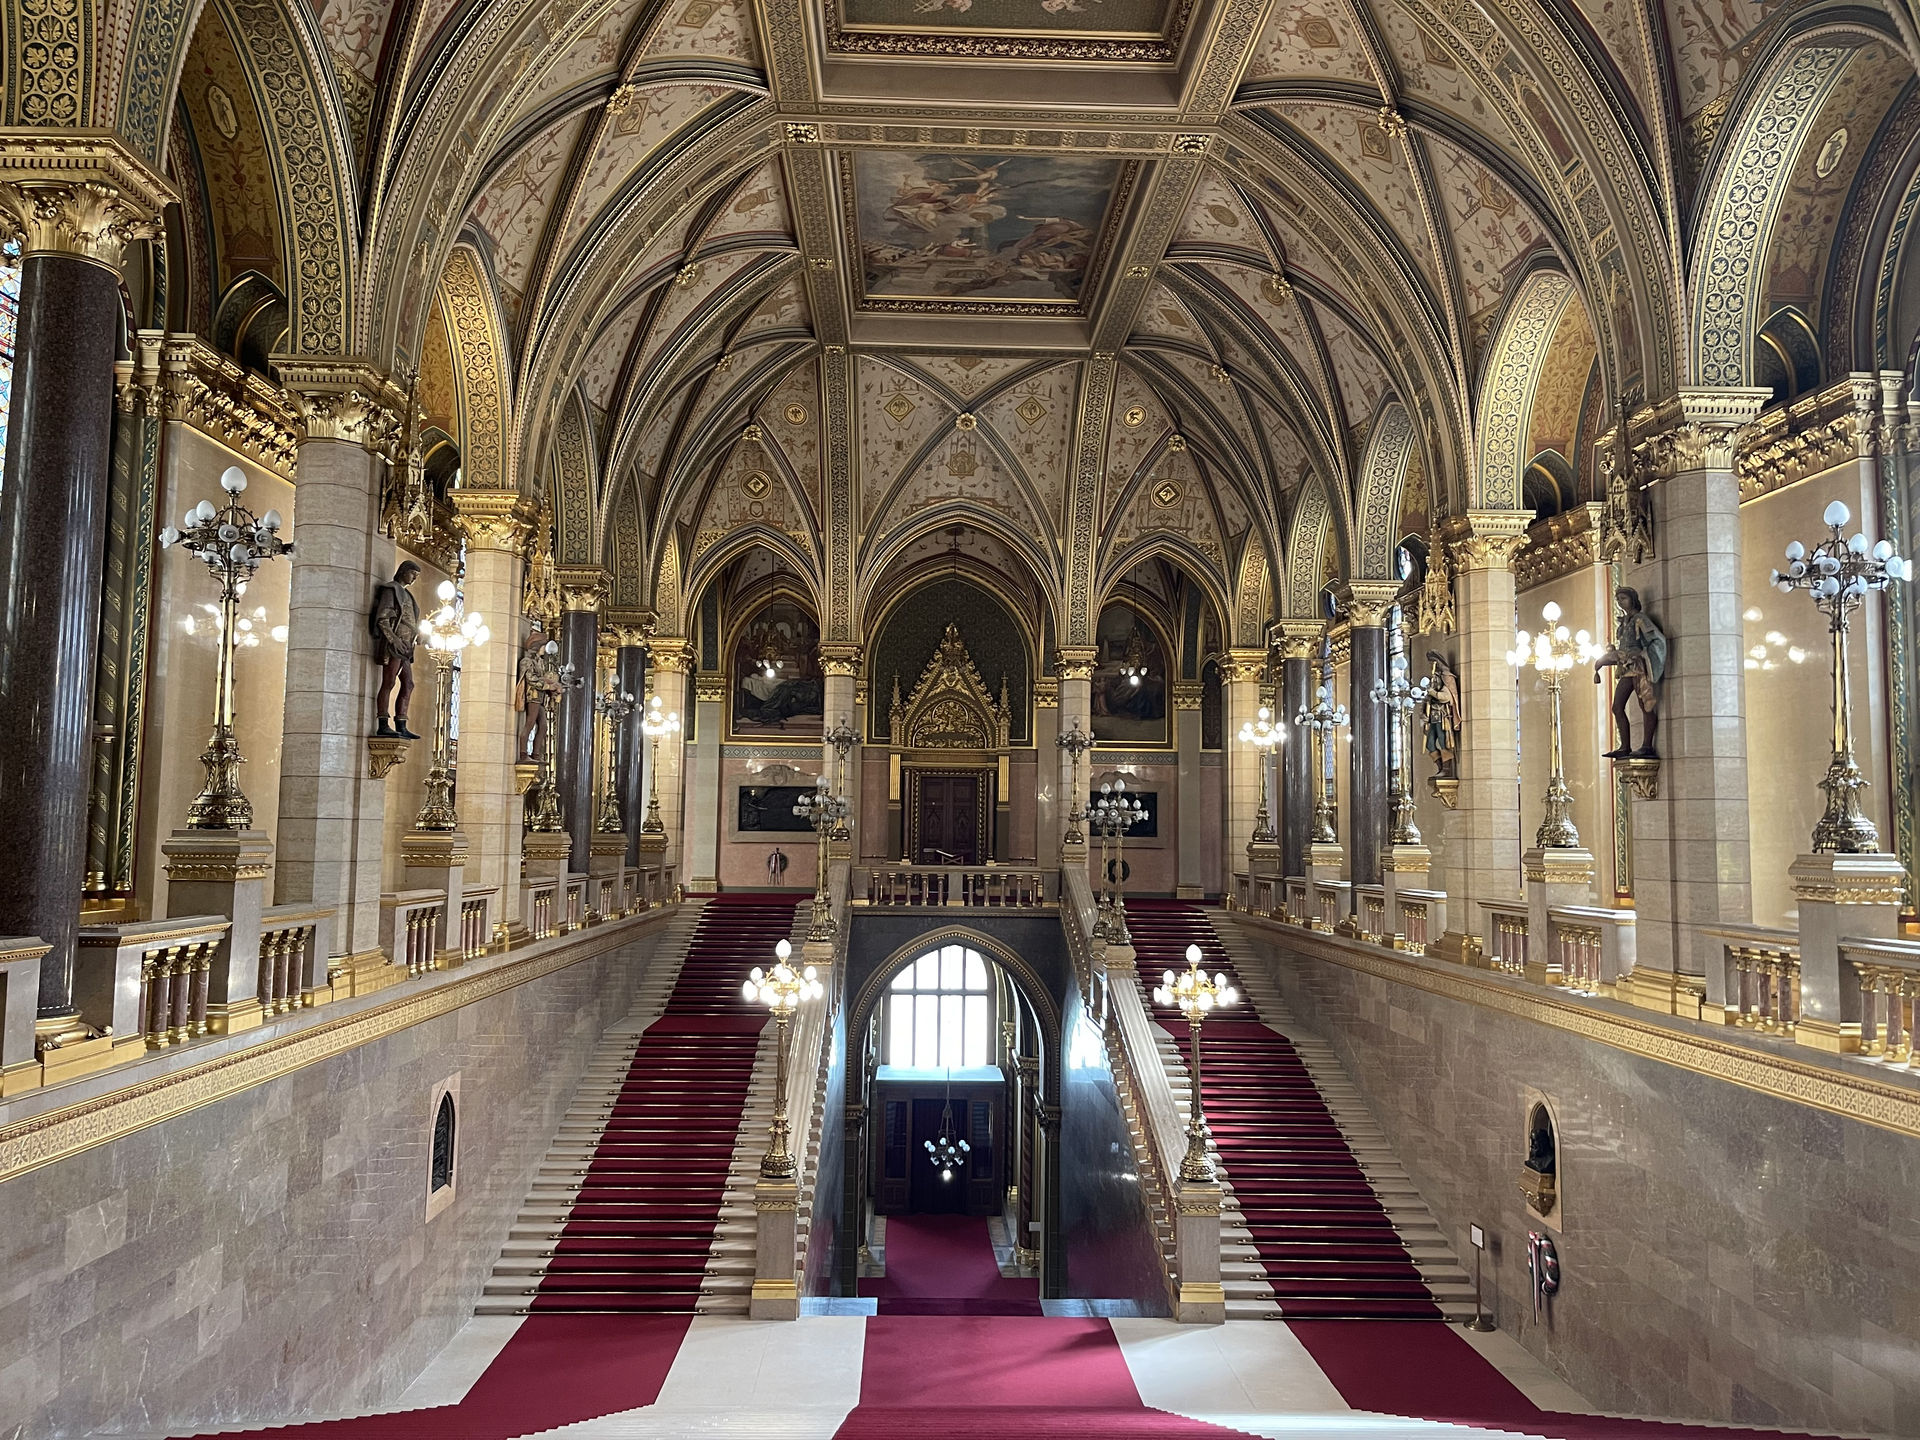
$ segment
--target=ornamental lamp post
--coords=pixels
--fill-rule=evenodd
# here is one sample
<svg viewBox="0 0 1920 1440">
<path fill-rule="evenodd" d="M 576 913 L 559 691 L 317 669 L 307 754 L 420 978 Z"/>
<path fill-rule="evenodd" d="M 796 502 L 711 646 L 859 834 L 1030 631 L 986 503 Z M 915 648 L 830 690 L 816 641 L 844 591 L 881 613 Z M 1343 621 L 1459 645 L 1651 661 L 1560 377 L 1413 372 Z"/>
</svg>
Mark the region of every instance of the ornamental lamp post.
<svg viewBox="0 0 1920 1440">
<path fill-rule="evenodd" d="M 1104 906 L 1104 923 L 1096 921 L 1096 934 L 1103 934 L 1110 944 L 1123 945 L 1132 943 L 1125 916 L 1123 890 L 1125 877 L 1124 838 L 1129 829 L 1145 820 L 1148 812 L 1138 798 L 1127 794 L 1125 779 L 1103 783 L 1090 815 L 1090 824 L 1102 837 L 1102 871 L 1108 883 L 1108 899 Z"/>
<path fill-rule="evenodd" d="M 534 801 L 527 825 L 528 831 L 539 834 L 557 834 L 564 831 L 564 818 L 559 799 L 557 780 L 557 757 L 558 705 L 564 686 L 561 667 L 557 664 L 559 647 L 556 641 L 549 639 L 541 649 L 541 670 L 535 683 L 542 695 L 542 715 L 539 732 L 538 775 L 533 789 Z"/>
<path fill-rule="evenodd" d="M 604 767 L 604 783 L 597 826 L 598 833 L 611 835 L 623 833 L 625 824 L 618 783 L 619 728 L 635 708 L 635 696 L 621 688 L 617 677 L 610 677 L 608 688 L 595 697 L 594 708 L 606 723 L 606 763 Z"/>
<path fill-rule="evenodd" d="M 235 651 L 239 625 L 238 602 L 262 560 L 292 553 L 293 545 L 278 538 L 282 517 L 271 508 L 258 518 L 238 501 L 248 484 L 244 472 L 236 465 L 223 471 L 219 483 L 227 498 L 220 508 L 204 499 L 186 512 L 180 528 L 164 528 L 158 539 L 165 549 L 178 545 L 206 565 L 220 589 L 215 708 L 212 735 L 201 758 L 206 770 L 205 786 L 189 807 L 187 825 L 189 829 L 235 831 L 252 829 L 253 811 L 238 782 L 238 768 L 243 762 L 235 729 Z"/>
<path fill-rule="evenodd" d="M 1577 849 L 1581 842 L 1571 816 L 1571 794 L 1566 785 L 1563 760 L 1562 687 L 1565 674 L 1577 663 L 1590 664 L 1604 652 L 1584 629 L 1572 633 L 1560 622 L 1561 608 L 1551 600 L 1542 607 L 1543 631 L 1531 635 L 1524 629 L 1516 631 L 1516 646 L 1506 654 L 1508 662 L 1520 670 L 1530 666 L 1543 676 L 1549 693 L 1549 777 L 1544 799 L 1544 819 L 1535 836 L 1537 848 Z"/>
<path fill-rule="evenodd" d="M 665 711 L 662 697 L 656 693 L 649 696 L 641 722 L 642 731 L 649 737 L 651 744 L 649 771 L 649 798 L 646 816 L 641 828 L 643 834 L 664 834 L 664 825 L 661 815 L 659 797 L 658 759 L 660 739 L 681 729 L 677 712 Z"/>
<path fill-rule="evenodd" d="M 1869 592 L 1886 590 L 1893 581 L 1909 581 L 1913 575 L 1913 562 L 1895 554 L 1889 540 L 1869 542 L 1863 533 L 1843 535 L 1851 513 L 1843 501 L 1830 502 L 1823 517 L 1830 534 L 1810 548 L 1795 540 L 1786 546 L 1787 570 L 1772 572 L 1771 583 L 1784 593 L 1805 589 L 1828 619 L 1834 656 L 1832 701 L 1833 723 L 1831 759 L 1820 786 L 1826 795 L 1826 810 L 1812 832 L 1815 853 L 1870 854 L 1880 850 L 1876 826 L 1860 809 L 1859 792 L 1866 784 L 1855 759 L 1851 722 L 1849 644 L 1851 618 Z"/>
<path fill-rule="evenodd" d="M 813 793 L 802 795 L 793 807 L 793 813 L 808 822 L 816 833 L 817 853 L 816 887 L 808 936 L 809 941 L 831 941 L 834 935 L 828 881 L 828 842 L 830 833 L 837 827 L 843 828 L 846 816 L 851 807 L 845 798 L 831 794 L 827 775 L 817 775 Z"/>
<path fill-rule="evenodd" d="M 1337 844 L 1337 811 L 1329 753 L 1334 734 L 1349 725 L 1350 719 L 1346 706 L 1334 704 L 1327 684 L 1316 686 L 1314 705 L 1299 710 L 1294 723 L 1307 729 L 1312 739 L 1312 757 L 1317 779 L 1316 796 L 1310 840 L 1312 844 Z"/>
<path fill-rule="evenodd" d="M 452 710 L 451 673 L 457 657 L 467 648 L 483 645 L 491 635 L 478 611 L 467 611 L 451 580 L 439 585 L 440 608 L 420 620 L 419 635 L 427 645 L 435 666 L 436 686 L 432 759 L 415 828 L 424 832 L 451 832 L 458 828 L 454 804 L 452 757 L 451 752 Z"/>
<path fill-rule="evenodd" d="M 769 1148 L 759 1164 L 760 1177 L 770 1180 L 791 1180 L 795 1174 L 795 1160 L 790 1150 L 787 1093 L 789 1026 L 802 1000 L 819 998 L 824 992 L 813 965 L 797 972 L 790 963 L 791 943 L 783 937 L 775 945 L 776 962 L 767 972 L 756 966 L 742 987 L 746 1003 L 766 1005 L 777 1028 L 777 1059 L 775 1109 L 771 1124 Z"/>
<path fill-rule="evenodd" d="M 1200 968 L 1203 955 L 1199 945 L 1190 943 L 1185 952 L 1189 969 L 1181 975 L 1167 969 L 1153 997 L 1157 1004 L 1168 1007 L 1177 1005 L 1189 1023 L 1192 1066 L 1187 1148 L 1178 1173 L 1184 1183 L 1210 1183 L 1217 1178 L 1207 1153 L 1207 1132 L 1202 1093 L 1202 1027 L 1206 1016 L 1215 1009 L 1235 1005 L 1239 996 L 1223 971 L 1210 977 Z"/>
<path fill-rule="evenodd" d="M 848 763 L 851 752 L 858 739 L 857 733 L 851 726 L 849 716 L 843 714 L 834 727 L 824 732 L 822 741 L 833 749 L 836 761 L 834 788 L 841 800 L 847 800 Z M 845 812 L 837 821 L 829 838 L 835 842 L 851 841 L 851 835 L 847 822 L 853 810 L 850 800 Z"/>
<path fill-rule="evenodd" d="M 1253 747 L 1258 758 L 1259 770 L 1259 794 L 1249 848 L 1277 843 L 1277 836 L 1272 826 L 1269 805 L 1269 771 L 1268 758 L 1276 746 L 1284 742 L 1284 730 L 1274 723 L 1273 712 L 1269 706 L 1260 705 L 1254 719 L 1243 723 L 1238 735 L 1240 743 Z"/>
<path fill-rule="evenodd" d="M 1079 827 L 1087 815 L 1082 805 L 1083 791 L 1080 779 L 1081 758 L 1094 748 L 1096 740 L 1081 728 L 1077 717 L 1069 730 L 1056 737 L 1056 747 L 1069 756 L 1071 793 L 1068 803 L 1067 830 L 1063 837 L 1063 846 L 1082 846 L 1087 842 Z"/>
<path fill-rule="evenodd" d="M 1369 699 L 1387 709 L 1390 718 L 1392 829 L 1390 838 L 1393 845 L 1420 845 L 1421 841 L 1412 794 L 1411 758 L 1411 715 L 1427 703 L 1431 683 L 1428 677 L 1410 683 L 1405 656 L 1394 656 L 1390 677 L 1375 678 Z"/>
</svg>

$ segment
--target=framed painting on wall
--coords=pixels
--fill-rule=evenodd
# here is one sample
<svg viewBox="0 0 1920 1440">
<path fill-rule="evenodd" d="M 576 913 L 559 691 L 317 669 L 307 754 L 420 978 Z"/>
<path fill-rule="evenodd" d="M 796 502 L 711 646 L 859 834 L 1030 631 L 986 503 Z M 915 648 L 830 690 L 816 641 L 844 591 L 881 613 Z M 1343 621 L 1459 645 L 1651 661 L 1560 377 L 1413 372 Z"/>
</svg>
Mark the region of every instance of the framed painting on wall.
<svg viewBox="0 0 1920 1440">
<path fill-rule="evenodd" d="M 774 600 L 758 610 L 737 635 L 733 657 L 732 730 L 737 735 L 806 737 L 817 741 L 823 726 L 824 684 L 817 653 L 820 634 L 810 613 L 788 600 Z"/>
</svg>

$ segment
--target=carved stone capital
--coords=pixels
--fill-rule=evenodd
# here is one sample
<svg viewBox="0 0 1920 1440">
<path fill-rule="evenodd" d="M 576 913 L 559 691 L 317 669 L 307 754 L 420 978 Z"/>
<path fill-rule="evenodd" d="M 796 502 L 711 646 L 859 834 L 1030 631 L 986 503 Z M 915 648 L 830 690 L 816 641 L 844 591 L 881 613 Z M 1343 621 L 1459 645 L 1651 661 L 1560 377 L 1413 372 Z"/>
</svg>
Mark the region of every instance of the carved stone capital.
<svg viewBox="0 0 1920 1440">
<path fill-rule="evenodd" d="M 1496 511 L 1492 512 L 1470 512 L 1453 520 L 1448 529 L 1449 548 L 1456 570 L 1469 571 L 1510 568 L 1514 558 L 1528 542 L 1527 530 L 1531 517 L 1531 511 Z"/>
<path fill-rule="evenodd" d="M 1530 543 L 1515 561 L 1516 587 L 1522 590 L 1571 574 L 1601 561 L 1597 546 L 1605 505 L 1589 502 L 1547 518 L 1530 529 Z"/>
<path fill-rule="evenodd" d="M 301 427 L 298 408 L 286 392 L 221 355 L 195 336 L 169 336 L 159 330 L 142 330 L 132 338 L 132 359 L 117 366 L 117 402 L 122 412 L 184 423 L 287 480 L 294 478 Z"/>
<path fill-rule="evenodd" d="M 1338 597 L 1341 608 L 1352 626 L 1362 628 L 1380 628 L 1384 626 L 1401 587 L 1398 581 L 1356 581 L 1344 582 Z"/>
<path fill-rule="evenodd" d="M 472 548 L 503 552 L 517 555 L 523 552 L 537 512 L 531 502 L 511 491 L 492 491 L 457 489 L 448 496 L 458 517 L 459 530 Z"/>
<path fill-rule="evenodd" d="M 118 270 L 125 244 L 159 234 L 159 216 L 174 197 L 171 186 L 109 131 L 58 132 L 26 128 L 0 130 L 0 227 L 20 241 L 23 255 L 56 254 L 79 258 Z"/>
<path fill-rule="evenodd" d="M 1098 658 L 1098 648 L 1093 646 L 1062 646 L 1058 648 L 1055 669 L 1057 677 L 1061 680 L 1090 680 Z"/>
<path fill-rule="evenodd" d="M 819 648 L 819 661 L 824 675 L 843 677 L 858 677 L 862 658 L 862 646 L 849 642 L 823 642 Z"/>
<path fill-rule="evenodd" d="M 1178 711 L 1198 711 L 1202 706 L 1204 687 L 1200 681 L 1181 680 L 1172 682 L 1170 689 L 1173 708 Z"/>
<path fill-rule="evenodd" d="M 1275 626 L 1272 637 L 1272 649 L 1284 660 L 1310 660 L 1318 652 L 1323 634 L 1323 627 L 1318 621 L 1300 620 L 1282 620 Z"/>
<path fill-rule="evenodd" d="M 1229 650 L 1219 663 L 1220 672 L 1223 683 L 1259 683 L 1267 677 L 1267 653 L 1264 649 L 1248 647 L 1236 647 Z"/>
<path fill-rule="evenodd" d="M 401 433 L 407 400 L 406 391 L 368 361 L 352 359 L 315 360 L 299 356 L 273 356 L 273 365 L 300 411 L 307 441 L 334 440 L 354 443 L 391 459 Z"/>
<path fill-rule="evenodd" d="M 650 663 L 653 670 L 664 673 L 687 674 L 693 670 L 695 662 L 695 653 L 692 645 L 684 638 L 655 636 L 648 643 Z"/>
<path fill-rule="evenodd" d="M 603 568 L 596 566 L 562 566 L 556 568 L 556 579 L 560 590 L 563 609 L 568 612 L 601 612 L 611 591 L 610 578 Z"/>
<path fill-rule="evenodd" d="M 1683 388 L 1656 409 L 1647 435 L 1635 448 L 1635 455 L 1648 475 L 1664 477 L 1701 469 L 1732 469 L 1742 429 L 1751 424 L 1771 395 L 1769 389 L 1739 387 Z"/>
</svg>

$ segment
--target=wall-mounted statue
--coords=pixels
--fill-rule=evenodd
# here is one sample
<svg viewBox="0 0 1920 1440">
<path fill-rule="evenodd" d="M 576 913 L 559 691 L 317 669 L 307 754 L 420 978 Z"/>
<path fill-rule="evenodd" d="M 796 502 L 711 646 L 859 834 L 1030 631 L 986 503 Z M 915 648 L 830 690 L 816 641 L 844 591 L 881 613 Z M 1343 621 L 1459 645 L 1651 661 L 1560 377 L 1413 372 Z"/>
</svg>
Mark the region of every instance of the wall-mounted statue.
<svg viewBox="0 0 1920 1440">
<path fill-rule="evenodd" d="M 1611 707 L 1617 730 L 1617 743 L 1605 758 L 1656 758 L 1654 739 L 1658 716 L 1659 688 L 1664 675 L 1668 649 L 1667 639 L 1658 624 L 1644 612 L 1637 590 L 1623 586 L 1615 591 L 1615 599 L 1620 608 L 1614 644 L 1595 661 L 1595 684 L 1600 683 L 1602 667 L 1615 667 L 1615 681 Z M 1631 696 L 1638 700 L 1644 728 L 1641 744 L 1636 750 L 1632 743 L 1626 700 Z"/>
<path fill-rule="evenodd" d="M 1427 657 L 1432 666 L 1424 708 L 1425 730 L 1425 747 L 1434 762 L 1436 779 L 1457 779 L 1457 757 L 1462 715 L 1461 694 L 1457 676 L 1449 661 L 1437 651 L 1427 651 Z"/>
<path fill-rule="evenodd" d="M 399 565 L 391 581 L 377 585 L 368 624 L 374 641 L 374 657 L 383 669 L 376 699 L 378 737 L 420 738 L 407 727 L 409 708 L 414 687 L 413 666 L 419 619 L 418 603 L 408 588 L 421 571 L 419 564 L 407 559 Z"/>
<path fill-rule="evenodd" d="M 523 762 L 539 761 L 553 694 L 558 689 L 557 668 L 558 646 L 548 636 L 543 625 L 536 620 L 525 638 L 517 664 L 514 705 L 520 719 L 516 731 L 516 760 Z"/>
</svg>

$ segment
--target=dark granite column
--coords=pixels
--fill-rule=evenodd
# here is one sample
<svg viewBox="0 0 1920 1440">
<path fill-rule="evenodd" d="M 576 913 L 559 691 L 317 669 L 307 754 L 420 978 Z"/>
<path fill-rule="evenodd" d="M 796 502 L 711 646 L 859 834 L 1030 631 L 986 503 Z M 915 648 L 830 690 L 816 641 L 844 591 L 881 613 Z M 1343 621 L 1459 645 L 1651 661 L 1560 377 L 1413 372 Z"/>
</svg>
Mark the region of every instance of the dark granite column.
<svg viewBox="0 0 1920 1440">
<path fill-rule="evenodd" d="M 1281 751 L 1280 811 L 1276 823 L 1280 835 L 1282 870 L 1285 876 L 1304 876 L 1318 779 L 1313 766 L 1313 749 L 1309 732 L 1294 723 L 1295 717 L 1313 703 L 1315 658 L 1320 644 L 1320 627 L 1314 622 L 1283 622 L 1278 645 L 1281 655 L 1280 688 L 1276 707 L 1278 722 L 1285 727 L 1286 739 Z"/>
<path fill-rule="evenodd" d="M 640 827 L 645 817 L 645 796 L 643 766 L 645 738 L 641 729 L 646 695 L 646 651 L 644 646 L 624 644 L 617 651 L 617 673 L 621 689 L 634 697 L 634 708 L 622 724 L 616 760 L 624 826 L 628 842 L 626 864 L 637 865 Z"/>
<path fill-rule="evenodd" d="M 1348 796 L 1349 878 L 1355 886 L 1379 884 L 1381 857 L 1387 847 L 1391 824 L 1388 803 L 1388 727 L 1386 710 L 1371 699 L 1372 686 L 1387 673 L 1387 636 L 1384 624 L 1395 586 L 1367 586 L 1354 582 L 1348 602 L 1351 650 L 1348 705 L 1351 717 Z M 1384 588 L 1384 599 L 1376 592 Z"/>
<path fill-rule="evenodd" d="M 75 938 L 86 867 L 94 684 L 114 393 L 114 358 L 123 323 L 117 275 L 103 264 L 68 254 L 37 252 L 23 260 L 16 355 L 4 475 L 0 483 L 0 789 L 11 821 L 7 863 L 0 867 L 0 934 L 37 935 L 52 947 L 41 968 L 39 1014 L 45 1019 L 72 1014 Z"/>
<path fill-rule="evenodd" d="M 571 603 L 561 619 L 561 663 L 571 664 L 578 683 L 567 690 L 561 704 L 559 736 L 558 775 L 565 825 L 572 840 L 571 869 L 583 873 L 588 870 L 595 819 L 594 765 L 596 716 L 594 711 L 599 617 L 595 608 L 577 608 Z"/>
</svg>

